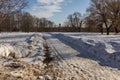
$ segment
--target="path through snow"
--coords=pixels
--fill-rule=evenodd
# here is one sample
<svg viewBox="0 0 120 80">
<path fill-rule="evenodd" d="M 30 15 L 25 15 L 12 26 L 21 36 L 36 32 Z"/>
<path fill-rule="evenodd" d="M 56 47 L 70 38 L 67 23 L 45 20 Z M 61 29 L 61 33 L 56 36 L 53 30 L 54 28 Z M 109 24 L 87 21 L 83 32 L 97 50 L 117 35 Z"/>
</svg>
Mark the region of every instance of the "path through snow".
<svg viewBox="0 0 120 80">
<path fill-rule="evenodd" d="M 120 70 L 117 69 L 119 68 L 114 68 L 110 66 L 104 65 L 103 66 L 99 64 L 100 61 L 92 58 L 94 57 L 87 54 L 88 52 L 83 50 L 82 47 L 79 46 L 79 47 L 71 42 L 69 42 L 70 39 L 67 40 L 66 41 L 64 36 L 60 37 L 59 33 L 44 33 L 44 35 L 48 44 L 53 51 L 54 58 L 55 56 L 56 58 L 56 59 L 59 65 L 59 68 L 63 69 L 65 72 L 66 76 L 63 78 L 66 78 L 68 80 L 119 80 L 120 78 Z M 106 62 L 106 61 L 102 60 L 101 61 L 103 61 L 101 62 L 106 64 Z M 80 56 L 77 56 L 81 54 L 84 54 Z M 85 56 L 89 56 L 88 57 L 85 58 Z M 111 63 L 109 62 L 107 62 L 107 63 Z"/>
<path fill-rule="evenodd" d="M 113 35 L 106 37 L 105 35 L 101 36 L 99 34 L 83 33 L 1 33 L 0 36 L 0 78 L 3 80 L 54 80 L 120 80 L 120 64 L 119 60 L 120 42 L 120 36 L 118 35 L 114 37 Z M 98 50 L 96 54 L 95 51 Z"/>
</svg>

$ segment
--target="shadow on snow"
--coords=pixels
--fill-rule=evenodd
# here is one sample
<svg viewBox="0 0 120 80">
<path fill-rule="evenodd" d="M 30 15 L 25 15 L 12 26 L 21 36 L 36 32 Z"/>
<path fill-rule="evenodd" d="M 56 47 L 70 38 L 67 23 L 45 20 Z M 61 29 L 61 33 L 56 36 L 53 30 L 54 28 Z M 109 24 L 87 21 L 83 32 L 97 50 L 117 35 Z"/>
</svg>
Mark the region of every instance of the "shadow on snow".
<svg viewBox="0 0 120 80">
<path fill-rule="evenodd" d="M 107 59 L 100 58 L 99 56 L 96 56 L 96 55 L 91 54 L 90 53 L 88 54 L 88 52 L 87 51 L 84 51 L 80 48 L 80 46 L 75 45 L 65 40 L 65 39 L 62 39 L 61 35 L 60 34 L 55 34 L 54 33 L 52 34 L 52 33 L 49 33 L 52 36 L 52 38 L 56 38 L 59 39 L 63 43 L 70 46 L 71 47 L 80 53 L 77 55 L 72 56 L 68 54 L 62 54 L 62 56 L 65 56 L 64 58 L 68 59 L 73 58 L 74 56 L 77 56 L 77 57 L 87 58 L 88 59 L 94 60 L 97 61 L 101 66 L 108 66 L 108 67 L 116 68 L 120 70 L 120 62 L 114 61 L 109 59 L 107 60 Z M 105 55 L 107 55 L 107 56 L 113 56 L 118 54 L 120 54 L 120 53 L 108 54 L 107 53 Z M 66 57 L 66 56 L 68 56 Z M 50 37 L 49 38 L 50 38 Z M 102 54 L 101 54 L 102 55 Z"/>
</svg>

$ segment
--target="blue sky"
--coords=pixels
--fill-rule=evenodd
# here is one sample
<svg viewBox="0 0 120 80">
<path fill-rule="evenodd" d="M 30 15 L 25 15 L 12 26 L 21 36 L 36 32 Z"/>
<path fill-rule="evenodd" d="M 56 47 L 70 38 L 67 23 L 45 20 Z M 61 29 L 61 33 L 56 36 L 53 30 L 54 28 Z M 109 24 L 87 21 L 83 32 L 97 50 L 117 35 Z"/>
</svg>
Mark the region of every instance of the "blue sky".
<svg viewBox="0 0 120 80">
<path fill-rule="evenodd" d="M 79 12 L 83 14 L 85 13 L 87 7 L 89 6 L 90 0 L 28 0 L 29 2 L 28 6 L 26 10 L 31 13 L 31 14 L 36 16 L 40 18 L 44 17 L 49 19 L 49 20 L 53 21 L 58 24 L 61 23 L 63 23 L 66 19 L 68 15 L 73 13 L 75 12 Z"/>
</svg>

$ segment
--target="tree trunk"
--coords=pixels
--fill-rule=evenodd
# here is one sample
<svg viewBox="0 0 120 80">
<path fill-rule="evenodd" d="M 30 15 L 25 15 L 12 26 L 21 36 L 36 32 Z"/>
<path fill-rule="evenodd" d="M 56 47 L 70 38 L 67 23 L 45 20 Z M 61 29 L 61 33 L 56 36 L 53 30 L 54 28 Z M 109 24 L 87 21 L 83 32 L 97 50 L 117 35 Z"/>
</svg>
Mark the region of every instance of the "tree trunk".
<svg viewBox="0 0 120 80">
<path fill-rule="evenodd" d="M 82 25 L 82 21 L 81 20 L 79 27 L 79 32 L 81 32 Z"/>
<path fill-rule="evenodd" d="M 103 34 L 103 27 L 101 27 L 101 34 Z"/>
<path fill-rule="evenodd" d="M 79 32 L 81 32 L 81 27 L 77 28 L 79 29 Z"/>
<path fill-rule="evenodd" d="M 119 27 L 115 27 L 115 33 L 119 33 L 118 28 Z"/>
<path fill-rule="evenodd" d="M 103 34 L 103 26 L 101 24 L 99 25 L 101 34 Z"/>
<path fill-rule="evenodd" d="M 107 30 L 107 35 L 109 35 L 110 31 L 109 32 L 109 28 L 105 29 Z"/>
</svg>

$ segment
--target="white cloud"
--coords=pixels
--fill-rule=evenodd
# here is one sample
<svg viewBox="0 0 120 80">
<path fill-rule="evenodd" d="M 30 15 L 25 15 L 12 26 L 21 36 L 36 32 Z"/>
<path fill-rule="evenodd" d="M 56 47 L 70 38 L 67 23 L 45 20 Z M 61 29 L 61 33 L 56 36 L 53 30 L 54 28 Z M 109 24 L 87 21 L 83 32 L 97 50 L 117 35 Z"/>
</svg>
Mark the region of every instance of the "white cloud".
<svg viewBox="0 0 120 80">
<path fill-rule="evenodd" d="M 39 3 L 33 6 L 32 7 L 32 11 L 30 11 L 32 14 L 40 18 L 45 17 L 46 18 L 50 18 L 48 17 L 54 16 L 52 15 L 56 12 L 61 12 L 61 3 L 65 1 L 63 0 L 37 0 L 37 3 Z"/>
<path fill-rule="evenodd" d="M 49 4 L 52 3 L 56 3 L 54 4 L 59 3 L 60 3 L 64 1 L 65 0 L 37 0 L 37 2 Z"/>
</svg>

